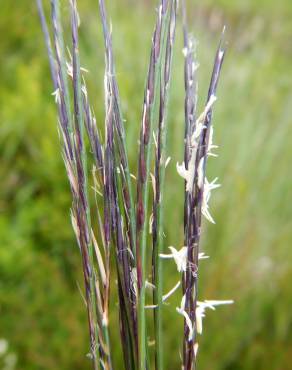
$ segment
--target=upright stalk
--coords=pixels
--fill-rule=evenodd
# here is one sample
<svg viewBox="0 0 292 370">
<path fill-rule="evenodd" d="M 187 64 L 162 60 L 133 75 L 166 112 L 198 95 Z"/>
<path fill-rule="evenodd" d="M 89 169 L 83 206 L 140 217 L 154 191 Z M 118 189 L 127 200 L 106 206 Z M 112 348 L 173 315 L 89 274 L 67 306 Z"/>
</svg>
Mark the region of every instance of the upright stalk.
<svg viewBox="0 0 292 370">
<path fill-rule="evenodd" d="M 155 368 L 158 370 L 163 370 L 163 346 L 162 323 L 162 309 L 163 283 L 162 264 L 159 256 L 163 249 L 163 231 L 164 227 L 163 222 L 164 185 L 166 162 L 167 119 L 166 115 L 170 83 L 171 69 L 172 60 L 176 26 L 176 18 L 177 4 L 174 0 L 171 5 L 171 12 L 170 21 L 168 26 L 166 47 L 165 54 L 165 63 L 161 75 L 159 119 L 158 127 L 157 142 L 155 161 L 155 189 L 153 209 L 153 231 L 152 229 L 153 238 L 152 277 L 155 288 L 153 291 L 154 319 L 155 341 Z"/>
<path fill-rule="evenodd" d="M 210 133 L 212 121 L 212 106 L 215 99 L 216 90 L 225 52 L 222 48 L 220 43 L 216 55 L 205 109 L 202 115 L 196 120 L 195 116 L 196 112 L 196 88 L 194 88 L 196 79 L 195 72 L 196 71 L 192 41 L 189 39 L 186 18 L 185 0 L 182 2 L 185 60 L 185 88 L 186 92 L 185 101 L 185 168 L 188 175 L 185 184 L 185 209 L 184 213 L 185 231 L 185 244 L 187 247 L 187 253 L 186 270 L 183 275 L 183 279 L 184 311 L 188 319 L 184 319 L 183 366 L 183 370 L 191 370 L 196 368 L 196 345 L 197 323 L 196 314 L 198 294 L 198 275 L 199 247 L 201 232 L 201 221 L 203 209 L 203 203 L 207 201 L 204 192 L 206 173 L 205 169 L 208 155 L 211 155 L 210 150 Z M 209 188 L 208 191 L 218 186 L 213 183 L 213 187 Z M 209 220 L 213 221 L 209 214 Z"/>
<path fill-rule="evenodd" d="M 98 337 L 97 328 L 96 308 L 95 285 L 91 239 L 90 216 L 89 206 L 87 198 L 86 167 L 82 127 L 83 123 L 82 114 L 82 106 L 80 107 L 81 96 L 80 75 L 80 70 L 78 54 L 78 45 L 76 7 L 76 3 L 72 4 L 72 36 L 74 53 L 73 54 L 74 110 L 75 123 L 73 127 L 69 90 L 67 79 L 67 72 L 66 59 L 64 53 L 64 46 L 60 16 L 60 8 L 58 0 L 51 0 L 52 10 L 52 19 L 54 35 L 55 55 L 51 45 L 50 37 L 43 9 L 42 1 L 38 0 L 37 4 L 46 41 L 49 57 L 52 76 L 59 113 L 60 130 L 63 141 L 63 156 L 70 183 L 73 198 L 72 211 L 72 221 L 81 253 L 82 258 L 88 318 L 91 348 L 91 356 L 95 370 L 99 369 Z M 76 137 L 72 136 L 75 129 Z"/>
<path fill-rule="evenodd" d="M 108 27 L 106 9 L 104 2 L 104 0 L 99 0 L 100 15 L 102 23 L 105 47 L 106 63 L 110 72 L 109 77 L 111 81 L 114 102 L 114 112 L 115 118 L 114 122 L 117 133 L 117 140 L 121 164 L 123 187 L 124 206 L 126 211 L 126 217 L 129 228 L 129 238 L 131 250 L 136 260 L 136 224 L 134 200 L 132 186 L 131 175 L 129 167 L 128 156 L 126 146 L 126 141 L 124 125 L 121 106 L 118 86 L 116 78 L 114 60 L 112 46 L 112 38 Z"/>
<path fill-rule="evenodd" d="M 197 86 L 196 65 L 193 41 L 189 37 L 188 32 L 186 8 L 185 0 L 182 0 L 183 33 L 184 47 L 184 54 L 185 60 L 184 69 L 185 91 L 185 137 L 184 135 L 185 144 L 184 161 L 186 170 L 190 172 L 195 165 L 192 160 L 192 155 L 195 156 L 192 152 L 196 149 L 192 147 L 192 140 L 196 127 Z M 191 308 L 194 304 L 193 298 L 196 293 L 193 283 L 194 275 L 197 274 L 197 265 L 195 265 L 194 258 L 198 251 L 198 245 L 194 244 L 193 225 L 197 223 L 194 217 L 194 193 L 195 183 L 193 179 L 191 191 L 187 191 L 187 181 L 185 181 L 184 224 L 184 244 L 187 248 L 187 268 L 183 275 L 182 281 L 183 293 L 185 300 L 185 309 L 193 326 L 195 321 L 195 307 L 193 311 Z M 194 351 L 193 341 L 189 341 L 189 330 L 186 319 L 184 319 L 183 361 L 184 370 L 187 368 L 187 348 L 192 348 L 192 354 Z M 191 358 L 191 363 L 193 362 Z"/>
<path fill-rule="evenodd" d="M 103 0 L 99 0 L 100 17 L 102 22 L 104 38 L 106 71 L 105 82 L 106 94 L 111 112 L 111 141 L 110 145 L 111 151 L 111 160 L 113 165 L 112 182 L 112 216 L 114 221 L 113 234 L 117 256 L 117 269 L 119 280 L 119 286 L 123 292 L 119 292 L 120 308 L 121 331 L 128 339 L 129 346 L 127 346 L 128 353 L 125 357 L 129 364 L 138 362 L 137 317 L 136 313 L 137 301 L 133 286 L 133 271 L 135 264 L 136 241 L 135 238 L 136 230 L 134 200 L 133 202 L 131 179 L 126 148 L 124 126 L 122 116 L 118 87 L 115 75 L 114 61 L 112 47 L 112 38 L 107 23 L 107 19 L 105 5 Z M 125 233 L 123 222 L 124 218 L 126 222 Z"/>
<path fill-rule="evenodd" d="M 149 185 L 149 176 L 151 160 L 151 154 L 152 132 L 154 124 L 157 118 L 157 113 L 160 85 L 161 67 L 163 64 L 163 51 L 166 40 L 166 35 L 170 18 L 170 9 L 168 0 L 161 0 L 158 12 L 158 17 L 153 37 L 146 89 L 144 96 L 143 114 L 140 135 L 140 141 L 137 184 L 137 229 L 136 248 L 137 270 L 137 279 L 139 294 L 138 312 L 139 338 L 139 370 L 145 370 L 146 366 L 146 329 L 145 306 L 146 257 L 147 227 L 146 217 L 148 217 Z"/>
<path fill-rule="evenodd" d="M 86 287 L 86 293 L 88 296 L 88 303 L 91 307 L 87 308 L 91 310 L 92 319 L 94 324 L 96 336 L 95 340 L 96 342 L 96 348 L 92 349 L 93 355 L 95 358 L 97 350 L 98 327 L 96 312 L 97 306 L 95 285 L 96 283 L 96 278 L 94 268 L 94 255 L 91 231 L 91 220 L 88 193 L 87 157 L 85 148 L 84 135 L 83 99 L 82 94 L 81 74 L 80 69 L 79 47 L 78 34 L 79 20 L 77 10 L 76 0 L 71 0 L 71 19 L 72 41 L 72 62 L 73 84 L 74 110 L 75 153 L 76 165 L 76 175 L 78 183 L 78 195 L 76 200 L 77 204 L 77 223 L 81 222 L 84 230 L 85 245 L 84 248 L 84 254 L 88 255 L 88 266 L 86 266 L 86 277 L 89 281 Z M 104 354 L 105 358 L 109 354 Z"/>
</svg>

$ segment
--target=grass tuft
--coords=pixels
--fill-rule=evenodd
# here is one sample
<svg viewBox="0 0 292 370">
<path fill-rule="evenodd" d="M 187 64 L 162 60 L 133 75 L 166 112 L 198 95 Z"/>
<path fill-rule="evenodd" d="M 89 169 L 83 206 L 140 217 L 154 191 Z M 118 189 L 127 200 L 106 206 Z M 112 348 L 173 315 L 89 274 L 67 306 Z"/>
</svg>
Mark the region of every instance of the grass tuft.
<svg viewBox="0 0 292 370">
<path fill-rule="evenodd" d="M 165 173 L 169 161 L 167 144 L 169 91 L 172 79 L 172 65 L 176 35 L 178 8 L 177 0 L 161 0 L 158 7 L 156 22 L 153 34 L 144 97 L 139 140 L 138 161 L 136 180 L 137 192 L 134 198 L 132 172 L 129 165 L 125 130 L 115 69 L 111 31 L 108 25 L 105 1 L 99 0 L 100 18 L 103 30 L 105 58 L 104 89 L 105 111 L 104 127 L 105 137 L 103 141 L 89 98 L 86 82 L 85 69 L 81 67 L 79 51 L 79 30 L 80 22 L 76 0 L 70 0 L 71 20 L 71 40 L 69 48 L 65 47 L 59 0 L 51 0 L 51 29 L 48 27 L 41 0 L 37 0 L 37 4 L 49 57 L 55 99 L 58 111 L 58 125 L 63 157 L 72 195 L 71 219 L 81 256 L 83 270 L 85 297 L 88 319 L 90 343 L 90 356 L 94 369 L 114 369 L 111 351 L 111 319 L 109 315 L 110 307 L 114 304 L 112 290 L 115 279 L 117 283 L 119 328 L 125 368 L 143 370 L 153 368 L 160 370 L 164 369 L 163 305 L 178 288 L 182 286 L 182 299 L 177 311 L 184 319 L 182 333 L 182 369 L 187 370 L 195 369 L 198 345 L 197 334 L 202 334 L 202 320 L 206 310 L 232 301 L 198 301 L 198 277 L 199 259 L 207 258 L 200 250 L 202 215 L 214 224 L 208 204 L 212 190 L 219 186 L 216 181 L 208 182 L 206 175 L 207 158 L 214 155 L 212 116 L 218 82 L 225 53 L 222 39 L 219 44 L 215 59 L 206 103 L 202 113 L 197 115 L 197 66 L 194 41 L 189 37 L 186 6 L 183 0 L 182 5 L 185 68 L 184 72 L 185 90 L 185 129 L 181 136 L 184 141 L 184 163 L 177 166 L 178 173 L 184 178 L 184 188 L 182 192 L 184 199 L 184 246 L 179 250 L 169 246 L 171 254 L 165 254 L 164 237 L 164 207 L 166 190 Z M 162 259 L 174 259 L 178 272 L 178 282 L 168 293 L 164 293 Z M 151 305 L 146 305 L 146 290 L 149 286 L 153 292 Z M 154 361 L 150 353 L 148 337 L 154 336 Z M 148 308 L 153 310 L 152 320 L 145 314 Z M 146 279 L 150 275 L 152 279 L 151 283 Z M 151 258 L 151 267 L 147 264 Z"/>
</svg>

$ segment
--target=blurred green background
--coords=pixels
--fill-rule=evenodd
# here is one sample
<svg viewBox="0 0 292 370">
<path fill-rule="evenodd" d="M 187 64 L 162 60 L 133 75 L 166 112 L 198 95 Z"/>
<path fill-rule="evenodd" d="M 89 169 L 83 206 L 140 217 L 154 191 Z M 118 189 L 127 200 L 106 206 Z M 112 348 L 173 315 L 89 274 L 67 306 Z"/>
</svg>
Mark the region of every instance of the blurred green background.
<svg viewBox="0 0 292 370">
<path fill-rule="evenodd" d="M 292 2 L 287 0 L 205 0 L 188 2 L 191 31 L 198 41 L 200 110 L 204 103 L 215 50 L 223 24 L 227 26 L 228 51 L 220 83 L 214 117 L 215 141 L 219 146 L 219 158 L 209 160 L 209 179 L 218 176 L 223 188 L 216 191 L 211 201 L 211 211 L 217 225 L 204 224 L 202 247 L 212 258 L 202 262 L 200 270 L 200 299 L 234 299 L 236 304 L 207 313 L 199 349 L 199 370 L 291 370 L 292 346 L 292 208 L 291 203 L 292 121 Z M 45 48 L 34 1 L 22 0 L 13 6 L 10 0 L 2 0 L 0 16 L 0 301 L 0 370 L 89 369 L 87 327 L 85 310 L 78 288 L 82 283 L 79 255 L 69 220 L 70 194 L 60 154 L 60 147 L 56 127 L 56 114 Z M 154 24 L 156 0 L 113 0 L 107 2 L 112 21 L 118 80 L 120 85 L 130 158 L 134 173 L 136 169 L 137 141 L 151 36 Z M 169 118 L 169 155 L 173 158 L 168 168 L 166 183 L 166 246 L 173 245 L 179 248 L 182 244 L 182 181 L 176 174 L 175 163 L 182 160 L 183 124 L 183 85 L 181 28 L 179 23 Z M 83 65 L 90 70 L 87 79 L 99 125 L 103 126 L 103 50 L 97 0 L 79 0 Z M 180 345 L 181 317 L 174 311 L 180 300 L 179 295 L 174 295 L 164 310 L 165 358 L 168 370 L 180 369 Z M 179 279 L 172 262 L 166 262 L 165 291 Z M 118 329 L 112 328 L 116 368 L 123 369 L 119 354 Z M 66 22 L 69 14 L 68 1 L 62 0 L 62 9 Z"/>
</svg>

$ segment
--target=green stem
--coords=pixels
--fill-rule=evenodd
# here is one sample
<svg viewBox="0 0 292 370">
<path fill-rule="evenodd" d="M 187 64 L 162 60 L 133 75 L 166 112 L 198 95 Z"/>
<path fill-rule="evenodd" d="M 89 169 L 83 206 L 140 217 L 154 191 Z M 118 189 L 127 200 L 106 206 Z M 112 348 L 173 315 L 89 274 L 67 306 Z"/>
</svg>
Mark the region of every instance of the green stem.
<svg viewBox="0 0 292 370">
<path fill-rule="evenodd" d="M 157 306 L 154 311 L 155 348 L 155 366 L 157 370 L 163 370 L 163 346 L 162 323 L 163 286 L 163 279 L 162 262 L 159 256 L 163 249 L 163 236 L 164 200 L 164 193 L 165 173 L 166 155 L 167 133 L 167 117 L 166 117 L 170 83 L 172 59 L 176 25 L 176 11 L 177 5 L 175 0 L 171 5 L 171 19 L 169 25 L 166 49 L 164 76 L 162 76 L 160 110 L 160 121 L 158 131 L 158 143 L 156 165 L 158 186 L 156 182 L 156 221 L 155 239 L 153 247 L 154 249 L 153 267 L 154 271 L 154 284 L 156 288 L 154 290 L 154 300 L 153 304 Z"/>
<path fill-rule="evenodd" d="M 150 119 L 149 138 L 149 142 L 146 148 L 146 180 L 142 189 L 142 200 L 144 207 L 144 220 L 141 231 L 141 235 L 137 236 L 141 238 L 140 248 L 141 258 L 141 283 L 139 297 L 138 317 L 139 329 L 139 370 L 145 370 L 146 366 L 146 329 L 145 302 L 145 292 L 146 270 L 146 254 L 147 232 L 148 231 L 146 219 L 148 215 L 149 185 L 150 163 L 151 165 L 152 153 L 151 149 L 152 143 L 152 132 L 154 123 L 157 118 L 158 99 L 157 98 L 160 88 L 159 88 L 161 72 L 163 51 L 165 49 L 166 35 L 166 31 L 168 28 L 168 24 L 170 20 L 170 12 L 168 7 L 161 24 L 161 41 L 159 57 L 155 66 L 155 72 L 153 89 L 154 95 L 153 102 L 150 107 Z"/>
</svg>

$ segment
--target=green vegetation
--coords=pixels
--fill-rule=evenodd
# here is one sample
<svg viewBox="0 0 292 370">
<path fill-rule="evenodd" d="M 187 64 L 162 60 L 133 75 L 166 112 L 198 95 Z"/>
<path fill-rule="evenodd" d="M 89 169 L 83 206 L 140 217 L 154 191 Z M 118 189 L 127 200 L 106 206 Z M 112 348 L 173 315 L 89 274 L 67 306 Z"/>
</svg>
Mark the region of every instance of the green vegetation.
<svg viewBox="0 0 292 370">
<path fill-rule="evenodd" d="M 220 82 L 214 119 L 215 141 L 219 146 L 219 158 L 209 161 L 210 179 L 217 175 L 223 186 L 212 197 L 211 211 L 217 223 L 210 227 L 204 222 L 203 250 L 212 257 L 200 266 L 200 298 L 235 299 L 234 305 L 207 316 L 200 342 L 199 368 L 206 370 L 289 370 L 292 351 L 292 290 L 291 281 L 292 275 L 290 246 L 292 241 L 291 174 L 292 149 L 291 145 L 292 63 L 291 32 L 292 3 L 285 1 L 248 1 L 208 0 L 203 2 L 192 2 L 191 27 L 199 42 L 198 53 L 201 92 L 206 91 L 217 41 L 223 24 L 227 24 L 228 51 Z M 61 157 L 56 125 L 56 110 L 53 98 L 47 58 L 35 5 L 31 1 L 23 0 L 12 10 L 8 0 L 2 4 L 0 19 L 1 40 L 0 45 L 0 159 L 0 336 L 9 342 L 9 353 L 17 356 L 16 370 L 61 369 L 89 369 L 86 312 L 78 287 L 82 282 L 80 259 L 69 218 L 70 194 Z M 117 0 L 108 2 L 112 21 L 117 70 L 128 141 L 133 147 L 129 158 L 132 168 L 136 166 L 137 143 L 146 71 L 154 16 L 154 1 Z M 177 144 L 183 133 L 183 119 L 182 41 L 179 32 L 173 70 L 174 80 L 170 98 L 169 149 L 172 159 L 166 172 L 167 185 L 165 217 L 167 221 L 166 245 L 181 246 L 183 204 L 178 189 L 184 185 L 176 173 L 175 164 L 183 159 L 183 147 Z M 81 30 L 81 55 L 85 67 L 89 69 L 88 86 L 98 121 L 103 122 L 104 109 L 103 96 L 103 48 L 97 1 L 86 0 L 78 3 L 83 24 Z M 174 295 L 164 308 L 166 340 L 164 357 L 167 369 L 176 370 L 179 366 L 179 339 L 176 333 L 182 328 L 182 319 L 174 312 L 179 300 Z M 175 265 L 164 264 L 168 275 L 165 290 L 173 286 Z M 113 348 L 119 347 L 118 334 L 111 333 L 115 339 Z M 64 0 L 63 12 L 70 12 Z M 115 363 L 120 363 L 116 350 Z"/>
</svg>

